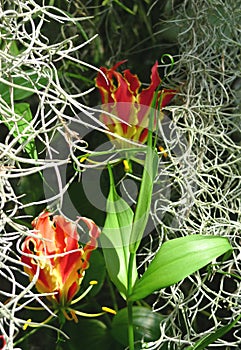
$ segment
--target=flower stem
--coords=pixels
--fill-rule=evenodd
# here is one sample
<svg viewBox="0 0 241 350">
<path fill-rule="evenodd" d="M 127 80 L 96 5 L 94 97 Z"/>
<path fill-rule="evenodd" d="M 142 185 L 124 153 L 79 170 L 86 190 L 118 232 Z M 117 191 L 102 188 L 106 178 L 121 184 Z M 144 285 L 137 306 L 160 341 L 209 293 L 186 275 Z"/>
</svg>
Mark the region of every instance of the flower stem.
<svg viewBox="0 0 241 350">
<path fill-rule="evenodd" d="M 128 315 L 128 336 L 129 346 L 129 350 L 134 350 L 134 336 L 133 319 L 133 312 L 132 308 L 133 302 L 131 301 L 127 301 Z"/>
<path fill-rule="evenodd" d="M 133 302 L 129 300 L 129 297 L 132 293 L 132 277 L 133 265 L 135 261 L 135 253 L 130 253 L 128 269 L 128 294 L 127 299 L 128 319 L 128 336 L 129 346 L 129 350 L 133 350 L 135 349 L 134 344 L 134 336 L 133 317 L 133 310 L 132 305 L 133 307 Z"/>
</svg>

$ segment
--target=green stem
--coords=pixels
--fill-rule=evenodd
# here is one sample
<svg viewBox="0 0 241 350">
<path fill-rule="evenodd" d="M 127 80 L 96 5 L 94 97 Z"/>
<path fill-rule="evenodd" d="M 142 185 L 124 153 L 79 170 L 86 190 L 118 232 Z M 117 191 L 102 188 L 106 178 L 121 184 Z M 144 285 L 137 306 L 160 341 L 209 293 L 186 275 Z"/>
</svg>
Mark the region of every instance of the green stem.
<svg viewBox="0 0 241 350">
<path fill-rule="evenodd" d="M 22 342 L 26 340 L 26 338 L 27 338 L 33 334 L 38 330 L 39 330 L 39 328 L 35 328 L 30 331 L 28 329 L 28 332 L 21 337 L 21 338 L 14 342 L 14 346 L 15 346 Z"/>
<path fill-rule="evenodd" d="M 128 284 L 127 299 L 128 319 L 128 334 L 129 346 L 129 350 L 135 350 L 134 343 L 134 336 L 133 317 L 133 302 L 129 300 L 129 297 L 132 293 L 132 273 L 135 260 L 135 253 L 130 253 L 128 269 Z"/>
<path fill-rule="evenodd" d="M 133 312 L 132 308 L 133 302 L 131 301 L 127 301 L 128 315 L 128 336 L 129 346 L 129 350 L 134 350 L 134 336 L 133 319 Z"/>
</svg>

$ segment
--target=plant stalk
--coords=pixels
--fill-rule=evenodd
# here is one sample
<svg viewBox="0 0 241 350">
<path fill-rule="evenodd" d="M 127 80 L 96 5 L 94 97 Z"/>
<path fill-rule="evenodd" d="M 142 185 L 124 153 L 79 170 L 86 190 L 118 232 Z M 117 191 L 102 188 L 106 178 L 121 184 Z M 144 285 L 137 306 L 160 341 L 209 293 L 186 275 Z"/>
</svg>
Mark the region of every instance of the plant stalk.
<svg viewBox="0 0 241 350">
<path fill-rule="evenodd" d="M 132 293 L 132 282 L 133 284 L 132 277 L 133 265 L 135 261 L 135 257 L 136 257 L 135 253 L 130 253 L 128 269 L 128 282 L 127 299 L 128 319 L 128 336 L 129 346 L 129 350 L 135 350 L 134 341 L 134 336 L 133 317 L 133 302 L 129 300 L 129 297 Z"/>
</svg>

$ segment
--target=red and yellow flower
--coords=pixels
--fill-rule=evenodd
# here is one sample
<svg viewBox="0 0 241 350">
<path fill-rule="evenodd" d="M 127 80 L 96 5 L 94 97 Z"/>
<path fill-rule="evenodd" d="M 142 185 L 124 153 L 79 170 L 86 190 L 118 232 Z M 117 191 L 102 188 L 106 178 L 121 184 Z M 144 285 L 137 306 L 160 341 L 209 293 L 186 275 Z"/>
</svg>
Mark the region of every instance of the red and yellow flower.
<svg viewBox="0 0 241 350">
<path fill-rule="evenodd" d="M 116 71 L 119 66 L 126 61 L 119 62 L 109 69 L 101 67 L 96 79 L 96 85 L 100 92 L 103 106 L 102 107 L 108 114 L 103 113 L 101 117 L 104 124 L 108 127 L 110 132 L 119 136 L 125 139 L 144 144 L 147 140 L 148 132 L 150 108 L 152 107 L 161 109 L 167 105 L 175 95 L 176 90 L 168 89 L 163 89 L 159 91 L 157 96 L 156 105 L 152 106 L 154 95 L 161 83 L 161 79 L 158 72 L 158 62 L 156 61 L 151 70 L 151 82 L 149 86 L 140 91 L 141 83 L 136 75 L 132 74 L 129 69 L 124 70 L 123 74 Z M 108 134 L 109 138 L 113 141 L 117 142 L 118 146 L 127 146 L 126 142 L 123 143 L 120 138 L 115 138 L 114 135 Z"/>
<path fill-rule="evenodd" d="M 4 350 L 6 345 L 6 343 L 5 339 L 3 335 L 0 335 L 0 350 Z"/>
<path fill-rule="evenodd" d="M 81 247 L 78 242 L 79 238 L 75 224 L 67 220 L 61 215 L 52 216 L 50 212 L 46 211 L 33 221 L 34 235 L 26 237 L 22 245 L 22 255 L 21 260 L 24 264 L 24 270 L 29 276 L 31 281 L 37 274 L 36 289 L 41 293 L 48 293 L 47 298 L 55 305 L 66 305 L 70 304 L 73 298 L 79 290 L 81 282 L 84 276 L 85 271 L 88 267 L 91 253 L 97 246 L 97 240 L 100 234 L 100 230 L 92 220 L 82 217 L 81 220 L 88 226 L 90 239 L 84 247 Z"/>
</svg>

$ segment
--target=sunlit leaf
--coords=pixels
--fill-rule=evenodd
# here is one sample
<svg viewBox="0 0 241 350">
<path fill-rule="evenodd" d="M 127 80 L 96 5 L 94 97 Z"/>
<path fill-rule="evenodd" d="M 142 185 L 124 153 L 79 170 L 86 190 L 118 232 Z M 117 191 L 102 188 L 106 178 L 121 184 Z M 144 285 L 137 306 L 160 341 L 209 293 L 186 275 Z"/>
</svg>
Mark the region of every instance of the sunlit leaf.
<svg viewBox="0 0 241 350">
<path fill-rule="evenodd" d="M 138 300 L 143 298 L 155 291 L 174 284 L 203 267 L 219 256 L 232 249 L 227 239 L 222 237 L 214 236 L 193 235 L 166 241 L 161 247 L 143 275 L 136 283 L 133 288 L 133 292 L 130 298 L 132 300 Z"/>
<path fill-rule="evenodd" d="M 155 111 L 152 107 L 151 109 L 148 129 L 148 135 L 146 155 L 144 163 L 143 173 L 142 178 L 141 185 L 136 208 L 135 213 L 132 229 L 130 241 L 130 252 L 135 253 L 138 248 L 147 224 L 149 216 L 153 189 L 154 180 L 157 172 L 158 162 L 158 156 L 155 147 L 155 140 L 153 145 L 152 139 L 153 135 L 152 131 L 154 127 Z M 153 103 L 156 104 L 157 92 L 155 94 Z"/>
<path fill-rule="evenodd" d="M 14 39 L 11 43 L 9 50 L 10 52 L 13 56 L 17 56 L 19 54 L 19 50 L 17 44 L 17 43 Z"/>
<path fill-rule="evenodd" d="M 130 242 L 131 242 L 130 251 L 134 253 L 137 251 L 140 242 L 143 236 L 149 216 L 152 196 L 154 178 L 156 174 L 158 157 L 156 152 L 149 146 L 147 149 L 143 172 L 142 180 L 136 209 L 134 219 L 131 235 Z"/>
<path fill-rule="evenodd" d="M 132 228 L 133 212 L 127 203 L 118 195 L 116 191 L 112 172 L 109 166 L 110 185 L 110 189 L 107 201 L 106 210 L 107 214 L 105 224 L 100 239 L 106 263 L 108 273 L 112 281 L 118 289 L 120 293 L 126 295 L 127 287 L 127 279 L 129 259 L 130 254 L 129 249 L 129 245 L 131 230 Z M 137 277 L 136 265 L 134 263 L 132 273 L 133 284 Z"/>
</svg>

